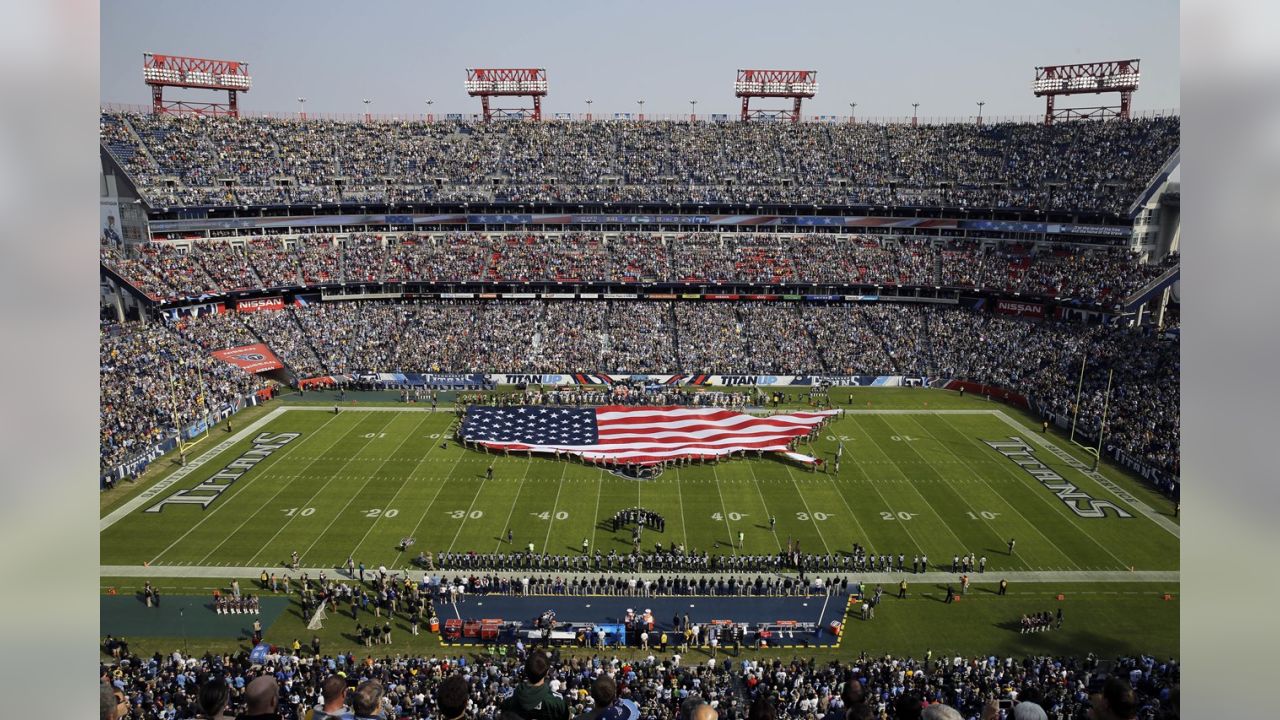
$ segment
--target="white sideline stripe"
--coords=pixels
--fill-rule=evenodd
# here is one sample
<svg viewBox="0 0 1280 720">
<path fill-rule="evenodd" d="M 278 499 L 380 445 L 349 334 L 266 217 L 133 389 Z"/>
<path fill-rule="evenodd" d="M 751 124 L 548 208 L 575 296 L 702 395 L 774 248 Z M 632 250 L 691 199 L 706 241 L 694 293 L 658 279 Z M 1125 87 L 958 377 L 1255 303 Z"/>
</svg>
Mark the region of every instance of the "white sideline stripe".
<svg viewBox="0 0 1280 720">
<path fill-rule="evenodd" d="M 233 499 L 239 496 L 252 481 L 263 476 L 259 474 L 238 485 L 238 489 L 229 491 L 229 495 L 225 502 L 217 505 L 213 509 L 201 514 L 201 518 L 151 560 L 153 563 L 157 561 L 180 543 L 218 512 L 229 505 Z M 309 441 L 315 439 L 326 426 L 338 416 L 334 415 L 319 426 L 309 437 L 305 437 L 296 445 L 292 445 L 280 451 L 278 455 L 273 456 L 276 462 L 282 457 Z M 235 533 L 228 533 L 218 545 L 219 547 L 232 537 Z M 326 450 L 337 444 L 341 438 L 330 443 Z M 281 491 L 291 483 L 286 483 L 273 497 L 277 497 Z M 245 524 L 243 523 L 237 528 L 237 532 Z M 208 553 L 200 561 L 207 559 Z M 263 462 L 273 462 L 269 459 Z"/>
<path fill-rule="evenodd" d="M 989 572 L 972 576 L 974 582 L 993 585 L 999 578 L 1007 579 L 1011 583 L 1027 582 L 1077 583 L 1180 583 L 1180 572 L 1176 570 L 1148 571 L 1073 571 L 1048 570 L 1044 571 L 1013 571 L 1002 573 Z M 144 578 L 216 578 L 224 581 L 228 578 L 245 578 L 257 580 L 262 570 L 259 566 L 250 567 L 220 566 L 168 566 L 112 565 L 100 567 L 100 577 Z M 849 576 L 851 582 L 872 583 L 895 583 L 904 578 L 919 583 L 954 582 L 956 577 L 948 572 L 931 571 L 926 573 L 841 573 Z M 295 571 L 276 571 L 281 576 L 299 577 L 303 572 L 315 578 L 320 572 L 332 573 L 342 568 L 300 568 Z M 485 571 L 489 574 L 507 577 L 520 577 L 529 575 L 529 571 Z M 746 574 L 713 574 L 705 574 L 709 578 L 734 576 L 741 580 Z M 426 574 L 437 576 L 462 572 L 454 570 L 437 570 Z M 619 577 L 619 573 L 592 573 L 591 577 Z M 633 573 L 637 577 L 657 578 L 660 573 Z"/>
<path fill-rule="evenodd" d="M 1042 438 L 1039 433 L 1032 432 L 1002 412 L 997 412 L 996 415 L 1007 424 L 1017 429 L 1037 444 L 1049 451 L 1066 464 L 1097 483 L 1119 500 L 1180 540 L 1180 526 L 1158 513 L 1153 509 L 1098 472 L 1092 471 L 1077 458 L 1046 439 Z"/>
<path fill-rule="evenodd" d="M 292 405 L 279 408 L 280 411 L 293 410 L 302 411 L 325 412 L 331 413 L 334 406 L 346 411 L 357 412 L 416 412 L 429 413 L 434 412 L 438 413 L 447 412 L 451 413 L 455 412 L 455 407 L 451 406 L 447 408 L 438 407 L 434 410 L 428 407 L 408 407 L 366 406 L 344 404 L 342 401 L 328 405 L 320 406 L 310 406 Z"/>
<path fill-rule="evenodd" d="M 281 407 L 271 411 L 231 437 L 218 444 L 177 470 L 171 473 L 146 490 L 102 518 L 100 522 L 100 532 L 104 531 L 143 505 L 157 497 L 214 458 L 275 419 L 289 408 Z"/>
</svg>

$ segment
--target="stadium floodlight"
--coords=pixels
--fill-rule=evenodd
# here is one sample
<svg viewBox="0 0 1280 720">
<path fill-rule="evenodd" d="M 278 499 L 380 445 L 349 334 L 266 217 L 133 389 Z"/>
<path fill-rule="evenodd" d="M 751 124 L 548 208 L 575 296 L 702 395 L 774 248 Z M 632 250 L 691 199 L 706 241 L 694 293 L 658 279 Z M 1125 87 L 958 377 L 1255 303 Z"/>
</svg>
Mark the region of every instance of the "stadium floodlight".
<svg viewBox="0 0 1280 720">
<path fill-rule="evenodd" d="M 188 114 L 238 117 L 237 93 L 250 91 L 252 81 L 248 68 L 248 63 L 239 61 L 216 60 L 149 53 L 144 53 L 144 82 L 152 88 L 152 113 L 157 114 Z M 225 91 L 229 94 L 227 103 L 191 102 L 187 101 L 165 101 L 163 97 L 164 87 L 174 87 L 205 90 Z"/>
<path fill-rule="evenodd" d="M 1045 124 L 1050 125 L 1057 119 L 1118 117 L 1126 120 L 1130 118 L 1132 93 L 1138 89 L 1140 76 L 1138 59 L 1103 62 L 1037 67 L 1032 89 L 1035 96 L 1046 98 Z M 1120 104 L 1109 106 L 1055 109 L 1055 97 L 1059 95 L 1111 93 L 1116 92 L 1120 94 Z"/>
<path fill-rule="evenodd" d="M 815 97 L 818 87 L 815 70 L 772 70 L 738 69 L 735 84 L 735 96 L 742 98 L 741 120 L 746 121 L 752 117 L 767 116 L 772 117 L 779 116 L 787 118 L 792 122 L 798 122 L 801 116 L 801 104 L 803 99 Z M 791 112 L 774 110 L 750 110 L 749 103 L 751 97 L 781 97 L 794 99 Z"/>
<path fill-rule="evenodd" d="M 488 122 L 492 120 L 494 110 L 500 111 L 502 117 L 526 118 L 537 121 L 541 119 L 541 98 L 547 95 L 548 87 L 546 70 L 542 68 L 467 68 L 466 73 L 466 82 L 465 86 L 469 96 L 481 98 L 484 121 Z M 506 96 L 532 97 L 533 108 L 515 108 L 511 109 L 491 108 L 489 98 Z"/>
</svg>

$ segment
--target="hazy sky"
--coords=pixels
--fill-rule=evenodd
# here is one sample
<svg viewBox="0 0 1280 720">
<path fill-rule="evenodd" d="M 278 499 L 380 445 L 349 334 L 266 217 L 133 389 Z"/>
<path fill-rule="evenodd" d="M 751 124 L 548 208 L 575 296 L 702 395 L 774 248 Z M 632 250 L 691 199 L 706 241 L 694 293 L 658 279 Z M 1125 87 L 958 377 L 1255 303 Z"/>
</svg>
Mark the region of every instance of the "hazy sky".
<svg viewBox="0 0 1280 720">
<path fill-rule="evenodd" d="M 698 99 L 698 114 L 737 112 L 732 86 L 737 68 L 816 69 L 820 85 L 817 97 L 805 103 L 805 114 L 847 114 L 853 100 L 859 116 L 906 116 L 917 101 L 921 116 L 971 116 L 982 99 L 986 116 L 1042 114 L 1044 101 L 1031 95 L 1034 66 L 1141 57 L 1142 85 L 1134 97 L 1135 110 L 1179 107 L 1179 4 L 1170 0 L 951 0 L 816 1 L 696 0 L 498 2 L 493 0 L 431 1 L 222 0 L 218 2 L 103 0 L 101 15 L 101 89 L 104 102 L 148 104 L 150 95 L 140 76 L 143 51 L 248 61 L 254 88 L 240 99 L 249 111 L 296 111 L 298 96 L 306 96 L 308 112 L 363 112 L 366 97 L 374 114 L 423 113 L 430 98 L 434 112 L 478 112 L 479 102 L 464 93 L 464 67 L 546 67 L 550 86 L 543 113 L 586 111 L 585 99 L 592 97 L 594 113 L 633 112 L 643 97 L 645 113 L 688 113 L 690 99 Z M 1102 95 L 1059 99 L 1059 105 L 1092 106 Z M 773 101 L 764 107 L 783 107 L 786 101 Z M 199 97 L 172 91 L 172 97 Z"/>
</svg>

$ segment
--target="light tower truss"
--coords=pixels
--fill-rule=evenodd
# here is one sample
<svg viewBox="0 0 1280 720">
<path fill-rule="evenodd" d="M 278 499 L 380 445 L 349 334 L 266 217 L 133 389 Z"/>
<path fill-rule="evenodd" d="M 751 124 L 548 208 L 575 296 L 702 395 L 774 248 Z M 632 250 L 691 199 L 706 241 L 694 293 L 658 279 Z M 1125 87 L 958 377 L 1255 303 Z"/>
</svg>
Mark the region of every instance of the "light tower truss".
<svg viewBox="0 0 1280 720">
<path fill-rule="evenodd" d="M 542 68 L 475 68 L 466 70 L 466 89 L 469 96 L 481 98 L 484 121 L 489 123 L 496 113 L 503 118 L 526 118 L 536 121 L 541 120 L 541 98 L 547 95 L 548 86 L 546 70 Z M 533 108 L 490 108 L 490 98 L 509 96 L 532 97 Z"/>
<path fill-rule="evenodd" d="M 799 122 L 801 115 L 801 104 L 803 99 L 815 97 L 818 87 L 815 70 L 776 70 L 738 69 L 735 85 L 735 96 L 742 98 L 741 120 L 747 122 L 750 118 L 763 116 L 788 118 L 791 122 Z M 749 102 L 752 97 L 767 98 L 793 98 L 793 106 L 791 111 L 750 109 Z"/>
<path fill-rule="evenodd" d="M 1055 120 L 1118 117 L 1125 120 L 1130 118 L 1132 93 L 1138 89 L 1140 76 L 1138 59 L 1037 67 L 1033 87 L 1034 96 L 1046 98 L 1045 125 L 1052 125 Z M 1096 107 L 1055 109 L 1055 97 L 1062 95 L 1120 93 L 1120 104 Z"/>
<path fill-rule="evenodd" d="M 156 114 L 189 114 L 238 117 L 237 93 L 250 91 L 251 77 L 248 72 L 248 62 L 216 60 L 148 53 L 144 53 L 144 82 L 152 88 L 152 111 Z M 219 91 L 227 91 L 228 103 L 176 101 L 165 101 L 163 95 L 164 87 L 172 87 Z"/>
</svg>

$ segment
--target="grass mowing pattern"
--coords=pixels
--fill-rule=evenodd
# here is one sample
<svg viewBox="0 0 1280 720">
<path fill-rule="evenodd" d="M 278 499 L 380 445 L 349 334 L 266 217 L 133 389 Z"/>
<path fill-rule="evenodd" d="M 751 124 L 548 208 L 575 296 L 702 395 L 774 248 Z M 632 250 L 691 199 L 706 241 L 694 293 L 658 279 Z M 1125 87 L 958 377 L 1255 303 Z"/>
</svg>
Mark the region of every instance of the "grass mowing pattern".
<svg viewBox="0 0 1280 720">
<path fill-rule="evenodd" d="M 795 537 L 805 552 L 846 553 L 855 541 L 878 553 L 927 554 L 934 569 L 949 569 L 953 554 L 987 555 L 987 575 L 1005 570 L 1177 570 L 1178 540 L 1146 518 L 1077 518 L 1054 493 L 981 441 L 1029 435 L 988 414 L 852 414 L 832 422 L 811 451 L 830 460 L 841 436 L 846 446 L 840 474 L 813 473 L 777 460 L 736 460 L 672 470 L 649 482 L 625 479 L 579 464 L 540 458 L 492 456 L 440 443 L 454 417 L 450 413 L 380 412 L 348 408 L 339 413 L 288 411 L 263 428 L 263 432 L 301 432 L 302 436 L 251 469 L 204 511 L 197 506 L 170 506 L 160 513 L 143 513 L 145 505 L 102 532 L 102 564 L 203 565 L 281 567 L 296 550 L 303 566 L 339 566 L 350 555 L 369 566 L 404 567 L 418 550 L 493 552 L 527 547 L 555 554 L 580 552 L 583 538 L 603 552 L 630 550 L 630 532 L 611 533 L 602 522 L 619 509 L 639 505 L 664 514 L 666 533 L 646 532 L 644 543 L 680 541 L 690 548 L 726 553 L 771 554 Z M 1108 491 L 1041 449 L 1036 457 L 1093 498 L 1117 501 Z M 247 437 L 171 489 L 195 487 L 249 448 Z M 408 554 L 395 548 L 405 535 L 418 541 Z M 1005 552 L 1009 537 L 1018 539 L 1015 555 Z M 513 549 L 504 540 L 508 527 L 514 531 Z M 489 462 L 494 462 L 494 479 L 484 479 Z M 739 531 L 746 535 L 742 548 L 734 547 Z M 776 531 L 769 531 L 769 515 L 777 516 Z"/>
</svg>

